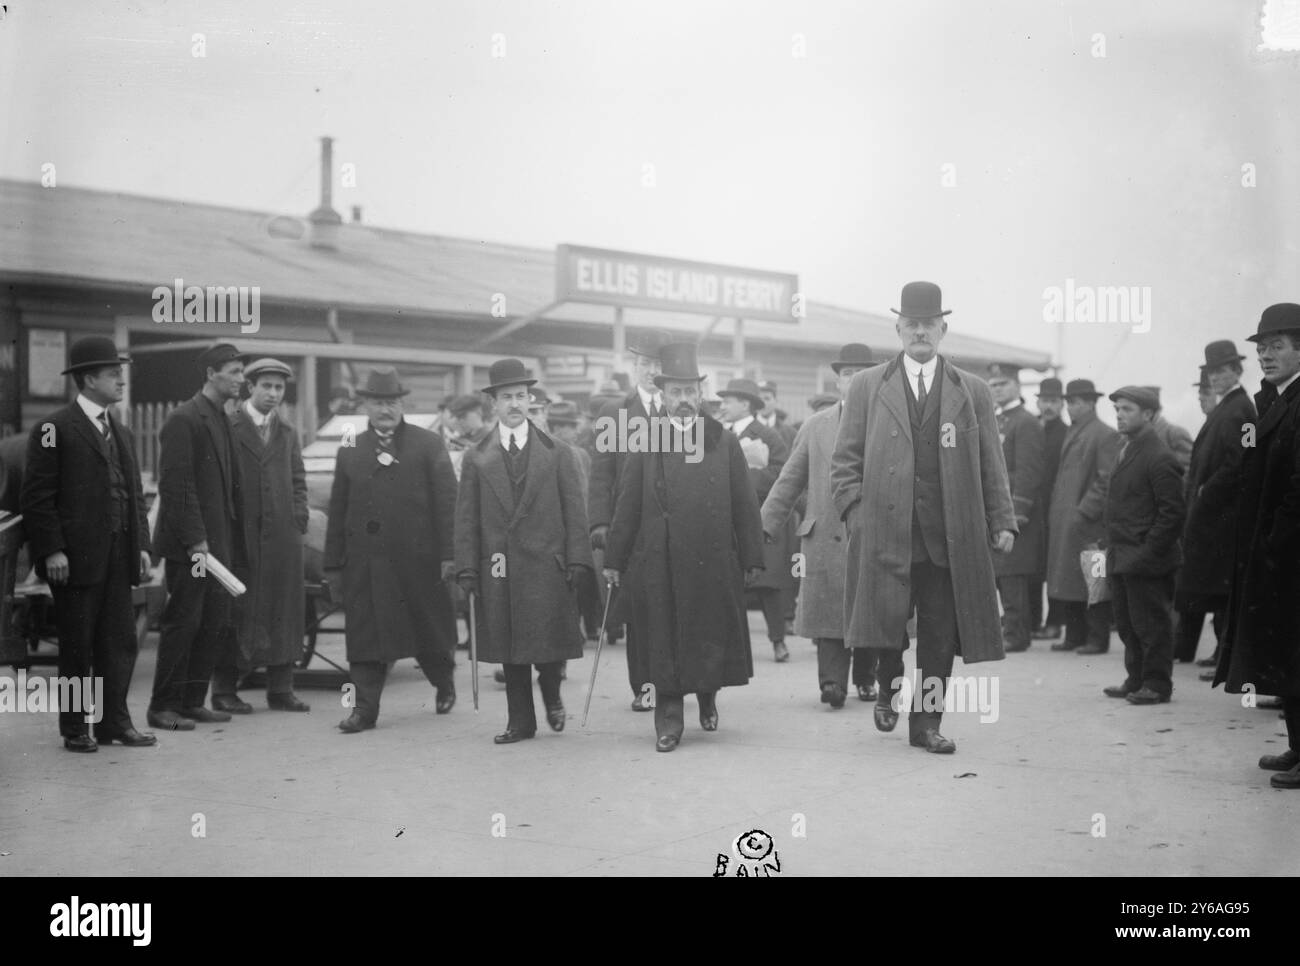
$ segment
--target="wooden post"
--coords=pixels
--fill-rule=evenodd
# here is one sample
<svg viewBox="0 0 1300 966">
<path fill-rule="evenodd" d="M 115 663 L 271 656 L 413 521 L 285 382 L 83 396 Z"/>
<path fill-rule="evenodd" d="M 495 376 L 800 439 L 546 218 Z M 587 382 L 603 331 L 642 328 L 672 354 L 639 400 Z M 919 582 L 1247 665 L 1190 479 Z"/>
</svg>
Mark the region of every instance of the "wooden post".
<svg viewBox="0 0 1300 966">
<path fill-rule="evenodd" d="M 617 306 L 614 313 L 613 334 L 613 372 L 624 371 L 624 361 L 626 353 L 626 335 L 624 321 L 624 311 L 622 306 Z"/>
<path fill-rule="evenodd" d="M 300 388 L 296 410 L 297 431 L 302 445 L 306 445 L 313 441 L 317 425 L 317 356 L 308 356 L 302 357 L 300 375 Z"/>
</svg>

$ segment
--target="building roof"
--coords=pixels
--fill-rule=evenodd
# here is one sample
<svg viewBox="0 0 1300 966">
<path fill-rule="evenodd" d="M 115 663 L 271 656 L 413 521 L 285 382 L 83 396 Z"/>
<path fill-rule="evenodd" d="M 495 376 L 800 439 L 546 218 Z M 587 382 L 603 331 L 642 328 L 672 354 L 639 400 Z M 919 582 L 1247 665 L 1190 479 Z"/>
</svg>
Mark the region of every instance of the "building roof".
<svg viewBox="0 0 1300 966">
<path fill-rule="evenodd" d="M 139 292 L 182 279 L 186 285 L 259 286 L 263 303 L 329 307 L 365 312 L 483 317 L 485 335 L 509 321 L 538 312 L 554 301 L 555 257 L 552 250 L 401 231 L 354 223 L 338 225 L 336 249 L 313 247 L 306 218 L 106 191 L 66 187 L 45 188 L 33 183 L 0 178 L 0 276 L 7 280 Z M 846 342 L 864 342 L 878 350 L 897 345 L 893 318 L 817 302 L 808 302 L 807 316 L 796 324 L 746 320 L 746 342 L 837 348 Z M 1042 370 L 1050 364 L 1049 354 L 963 334 L 954 328 L 945 339 L 945 352 L 967 360 L 1000 360 Z M 661 328 L 694 339 L 706 323 L 702 316 L 627 308 L 623 317 L 628 326 Z M 610 307 L 569 303 L 546 311 L 542 319 L 607 329 L 613 316 Z M 505 295 L 506 318 L 492 318 L 493 298 Z M 731 322 L 723 322 L 717 334 L 729 333 Z"/>
</svg>

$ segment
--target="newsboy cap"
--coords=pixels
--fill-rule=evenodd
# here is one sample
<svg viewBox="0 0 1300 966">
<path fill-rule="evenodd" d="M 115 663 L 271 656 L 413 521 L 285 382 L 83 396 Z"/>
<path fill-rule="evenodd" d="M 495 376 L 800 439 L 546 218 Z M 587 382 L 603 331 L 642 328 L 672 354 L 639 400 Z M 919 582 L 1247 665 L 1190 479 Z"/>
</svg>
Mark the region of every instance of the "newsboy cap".
<svg viewBox="0 0 1300 966">
<path fill-rule="evenodd" d="M 1109 398 L 1113 403 L 1123 399 L 1127 399 L 1135 403 L 1139 408 L 1154 411 L 1160 408 L 1159 400 L 1149 387 L 1129 385 L 1121 388 L 1110 394 Z"/>
<path fill-rule="evenodd" d="M 231 361 L 242 360 L 246 358 L 244 354 L 239 352 L 231 343 L 217 343 L 204 351 L 198 358 L 198 364 L 201 372 L 205 373 L 208 368 L 219 370 Z"/>
<path fill-rule="evenodd" d="M 254 382 L 259 374 L 264 373 L 280 374 L 287 380 L 291 380 L 293 376 L 293 371 L 289 365 L 277 359 L 266 357 L 257 360 L 245 366 L 244 375 L 248 381 Z"/>
</svg>

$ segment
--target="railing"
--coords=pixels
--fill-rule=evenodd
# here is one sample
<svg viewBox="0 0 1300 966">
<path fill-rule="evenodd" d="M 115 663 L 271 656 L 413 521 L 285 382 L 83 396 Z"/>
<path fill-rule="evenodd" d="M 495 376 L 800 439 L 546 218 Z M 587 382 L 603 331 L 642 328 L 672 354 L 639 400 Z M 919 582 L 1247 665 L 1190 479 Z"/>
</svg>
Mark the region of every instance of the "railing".
<svg viewBox="0 0 1300 966">
<path fill-rule="evenodd" d="M 129 418 L 129 426 L 134 437 L 137 463 L 142 474 L 147 474 L 156 480 L 158 476 L 159 442 L 159 433 L 165 421 L 179 404 L 175 402 L 159 403 L 161 402 L 137 404 L 131 407 Z"/>
</svg>

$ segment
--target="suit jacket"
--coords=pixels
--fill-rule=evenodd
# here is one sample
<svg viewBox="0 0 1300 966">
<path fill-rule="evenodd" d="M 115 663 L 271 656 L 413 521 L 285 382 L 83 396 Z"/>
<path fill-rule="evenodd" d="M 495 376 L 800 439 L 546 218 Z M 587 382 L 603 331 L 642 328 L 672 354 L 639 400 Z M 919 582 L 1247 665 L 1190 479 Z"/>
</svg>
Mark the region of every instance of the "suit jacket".
<svg viewBox="0 0 1300 966">
<path fill-rule="evenodd" d="M 20 500 L 25 529 L 31 545 L 38 576 L 46 580 L 45 557 L 62 550 L 69 559 L 68 586 L 91 586 L 105 581 L 111 545 L 109 463 L 99 430 L 75 401 L 33 426 L 28 439 L 25 471 Z M 129 536 L 132 585 L 140 583 L 139 554 L 150 550 L 147 520 L 132 434 L 115 419 L 110 406 L 110 422 L 128 488 Z"/>
<path fill-rule="evenodd" d="M 806 511 L 797 532 L 805 566 L 799 594 L 795 623 L 796 635 L 809 638 L 843 638 L 847 532 L 835 509 L 831 494 L 830 469 L 843 406 L 836 404 L 813 414 L 804 422 L 795 438 L 794 448 L 761 508 L 764 533 L 775 537 L 783 531 L 801 497 L 807 493 Z"/>
<path fill-rule="evenodd" d="M 1181 562 L 1179 542 L 1185 515 L 1182 472 L 1176 458 L 1164 444 L 1153 427 L 1148 426 L 1129 440 L 1110 476 L 1104 519 L 1106 535 L 1108 572 L 1112 575 L 1156 577 L 1171 573 Z"/>
<path fill-rule="evenodd" d="M 187 549 L 206 540 L 209 552 L 230 569 L 245 566 L 243 538 L 240 526 L 241 484 L 239 463 L 234 457 L 233 437 L 227 455 L 221 436 L 228 431 L 228 416 L 214 407 L 200 392 L 173 411 L 160 432 L 159 475 L 160 508 L 155 536 L 157 554 L 172 561 L 188 561 Z"/>
<path fill-rule="evenodd" d="M 912 611 L 911 577 L 913 500 L 915 457 L 901 353 L 890 362 L 856 373 L 850 385 L 832 459 L 831 484 L 836 510 L 849 521 L 850 543 L 847 556 L 845 638 L 848 646 L 900 649 L 906 644 L 905 628 Z M 942 439 L 952 442 L 939 448 L 943 510 L 962 656 L 965 663 L 1002 659 L 1003 649 L 991 549 L 991 536 L 1002 530 L 1018 532 L 989 388 L 984 381 L 944 360 L 939 420 Z"/>
</svg>

